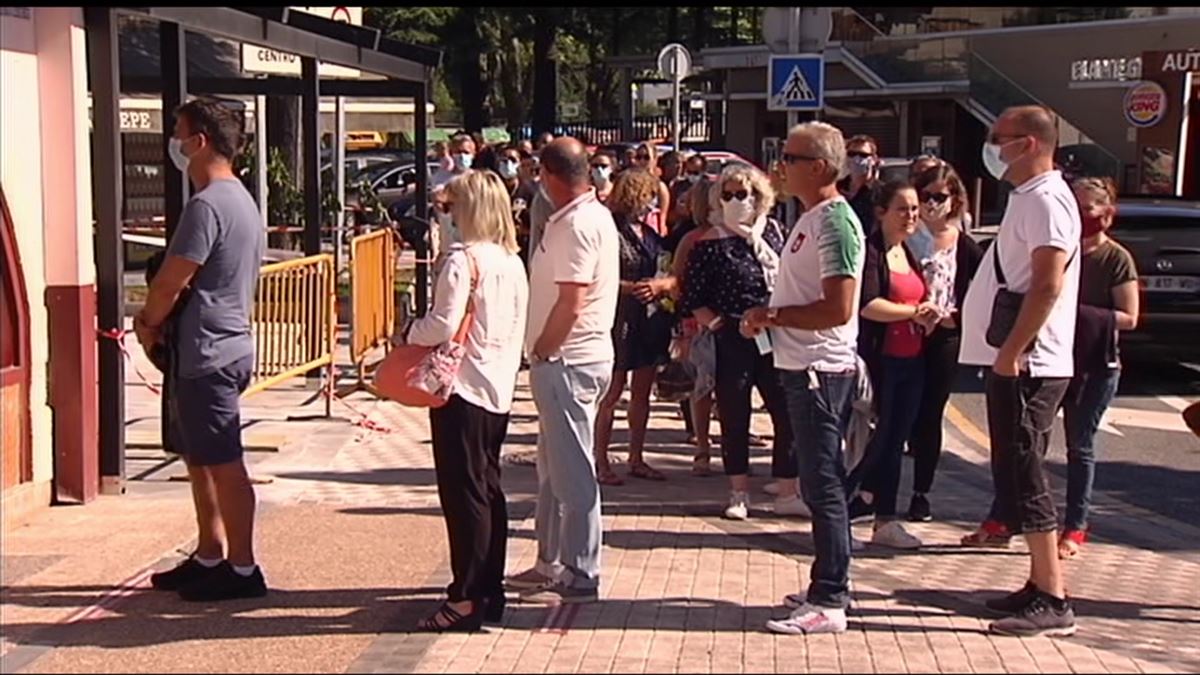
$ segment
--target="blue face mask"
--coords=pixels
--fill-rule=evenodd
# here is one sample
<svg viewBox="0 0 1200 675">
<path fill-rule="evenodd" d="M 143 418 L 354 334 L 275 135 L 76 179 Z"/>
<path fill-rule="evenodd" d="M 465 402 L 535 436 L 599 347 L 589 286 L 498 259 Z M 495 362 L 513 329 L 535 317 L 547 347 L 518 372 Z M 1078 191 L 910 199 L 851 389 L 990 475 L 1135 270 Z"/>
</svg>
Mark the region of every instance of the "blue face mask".
<svg viewBox="0 0 1200 675">
<path fill-rule="evenodd" d="M 518 162 L 510 160 L 504 160 L 500 162 L 498 169 L 500 176 L 506 179 L 510 179 L 515 178 L 518 174 L 518 170 L 519 166 Z"/>
<path fill-rule="evenodd" d="M 473 164 L 473 155 L 468 153 L 455 153 L 453 158 L 456 168 L 461 171 L 469 170 Z"/>
</svg>

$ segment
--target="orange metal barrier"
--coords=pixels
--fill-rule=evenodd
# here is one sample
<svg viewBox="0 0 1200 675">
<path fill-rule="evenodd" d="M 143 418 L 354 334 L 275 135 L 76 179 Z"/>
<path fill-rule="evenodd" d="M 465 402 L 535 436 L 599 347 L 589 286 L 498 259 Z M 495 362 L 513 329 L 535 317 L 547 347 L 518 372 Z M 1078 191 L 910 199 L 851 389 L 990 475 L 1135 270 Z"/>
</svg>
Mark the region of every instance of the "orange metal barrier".
<svg viewBox="0 0 1200 675">
<path fill-rule="evenodd" d="M 319 368 L 327 368 L 326 386 L 326 416 L 330 413 L 334 379 L 333 367 L 336 342 L 335 279 L 333 255 L 323 254 L 266 265 L 261 268 L 252 325 L 257 351 L 255 371 L 245 396 L 259 392 L 286 380 Z"/>
<path fill-rule="evenodd" d="M 351 308 L 350 357 L 357 370 L 357 383 L 338 392 L 339 397 L 360 390 L 373 390 L 365 381 L 365 361 L 370 352 L 381 346 L 388 349 L 395 326 L 395 264 L 396 256 L 394 232 L 390 227 L 352 238 L 350 242 Z"/>
</svg>

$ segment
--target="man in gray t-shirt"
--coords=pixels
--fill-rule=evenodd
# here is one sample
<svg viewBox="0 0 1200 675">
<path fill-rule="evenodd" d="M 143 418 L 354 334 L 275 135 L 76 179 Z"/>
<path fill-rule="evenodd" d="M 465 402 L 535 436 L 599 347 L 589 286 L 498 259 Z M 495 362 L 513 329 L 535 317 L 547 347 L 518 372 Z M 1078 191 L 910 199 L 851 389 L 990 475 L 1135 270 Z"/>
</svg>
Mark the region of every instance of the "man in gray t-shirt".
<svg viewBox="0 0 1200 675">
<path fill-rule="evenodd" d="M 241 114 L 214 101 L 195 100 L 176 110 L 174 133 L 169 146 L 170 160 L 189 177 L 196 191 L 184 209 L 162 265 L 152 281 L 144 309 L 135 317 L 133 328 L 146 351 L 165 341 L 170 357 L 165 396 L 170 413 L 167 432 L 171 446 L 183 455 L 188 470 L 199 530 L 197 550 L 174 569 L 151 575 L 153 588 L 178 591 L 185 601 L 208 601 L 265 596 L 268 588 L 253 555 L 254 491 L 244 464 L 240 415 L 240 396 L 250 383 L 255 355 L 251 318 L 260 262 L 265 248 L 265 234 L 255 202 L 233 172 L 233 162 L 243 143 Z M 187 288 L 186 300 L 179 299 Z"/>
</svg>

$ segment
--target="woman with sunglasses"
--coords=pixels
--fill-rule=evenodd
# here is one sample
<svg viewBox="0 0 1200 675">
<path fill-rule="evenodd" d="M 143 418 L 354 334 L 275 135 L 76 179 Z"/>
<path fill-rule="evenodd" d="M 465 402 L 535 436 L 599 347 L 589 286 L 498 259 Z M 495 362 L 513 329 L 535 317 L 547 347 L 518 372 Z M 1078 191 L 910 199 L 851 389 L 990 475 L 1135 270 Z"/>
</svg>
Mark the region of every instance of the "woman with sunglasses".
<svg viewBox="0 0 1200 675">
<path fill-rule="evenodd" d="M 861 484 L 860 494 L 851 503 L 850 517 L 875 513 L 875 523 L 872 543 L 897 549 L 915 549 L 921 546 L 920 540 L 908 533 L 896 518 L 896 505 L 902 466 L 903 446 L 913 428 L 924 381 L 923 341 L 924 330 L 940 317 L 937 307 L 927 301 L 927 288 L 918 262 L 905 243 L 915 229 L 919 211 L 917 191 L 905 182 L 892 182 L 877 190 L 875 206 L 877 226 L 867 238 L 860 312 L 859 353 L 867 365 L 871 377 L 878 422 L 864 458 L 848 477 L 848 493 Z"/>
<path fill-rule="evenodd" d="M 613 379 L 600 405 L 596 421 L 595 436 L 597 481 L 602 485 L 619 486 L 624 482 L 612 471 L 608 455 L 615 409 L 624 391 L 628 375 L 632 373 L 628 418 L 630 434 L 629 453 L 629 476 L 661 482 L 665 477 L 646 463 L 643 454 L 650 409 L 650 396 L 658 367 L 667 363 L 673 316 L 657 302 L 674 291 L 674 277 L 658 275 L 660 259 L 665 253 L 662 238 L 644 222 L 659 181 L 646 170 L 632 169 L 621 174 L 617 179 L 606 204 L 612 212 L 620 237 L 620 293 L 612 335 L 615 355 Z"/>
<path fill-rule="evenodd" d="M 785 242 L 781 225 L 767 216 L 776 199 L 767 177 L 756 168 L 742 164 L 730 164 L 720 174 L 721 224 L 699 237 L 688 257 L 683 294 L 683 308 L 692 311 L 699 323 L 716 334 L 716 396 L 721 416 L 721 446 L 724 470 L 730 480 L 731 492 L 725 517 L 743 521 L 749 516 L 749 449 L 751 418 L 751 388 L 756 386 L 766 405 L 774 428 L 772 475 L 779 486 L 774 509 L 777 515 L 809 515 L 806 507 L 797 494 L 797 464 L 791 451 L 792 434 L 783 391 L 767 338 L 743 338 L 738 326 L 746 310 L 767 304 L 779 270 L 779 254 Z"/>
<path fill-rule="evenodd" d="M 962 231 L 962 218 L 968 203 L 966 191 L 961 178 L 949 164 L 940 162 L 914 178 L 919 205 L 919 221 L 916 232 L 907 240 L 925 280 L 930 301 L 937 307 L 940 319 L 924 341 L 924 382 L 915 424 L 908 440 L 908 447 L 914 459 L 913 492 L 907 516 L 912 523 L 932 520 L 931 506 L 927 496 L 931 489 L 943 444 L 942 422 L 946 406 L 958 372 L 958 357 L 961 333 L 959 314 L 966 292 L 983 256 L 982 247 Z"/>
<path fill-rule="evenodd" d="M 667 219 L 665 214 L 669 213 L 671 202 L 669 187 L 661 179 L 661 170 L 658 165 L 658 157 L 656 145 L 650 141 L 639 145 L 635 151 L 633 168 L 640 168 L 645 170 L 660 179 L 655 196 L 652 202 L 652 209 L 646 221 L 659 235 L 665 237 L 668 233 L 666 228 L 667 224 Z"/>
</svg>

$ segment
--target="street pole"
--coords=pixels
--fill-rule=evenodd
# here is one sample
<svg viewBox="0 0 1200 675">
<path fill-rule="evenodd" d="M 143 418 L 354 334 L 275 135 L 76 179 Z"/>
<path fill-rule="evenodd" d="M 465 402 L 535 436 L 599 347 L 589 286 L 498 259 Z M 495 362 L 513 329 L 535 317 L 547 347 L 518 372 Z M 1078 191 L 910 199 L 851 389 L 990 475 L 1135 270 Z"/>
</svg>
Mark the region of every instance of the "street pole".
<svg viewBox="0 0 1200 675">
<path fill-rule="evenodd" d="M 266 124 L 267 116 L 266 112 L 267 100 L 266 95 L 257 95 L 255 99 L 255 136 L 256 158 L 256 182 L 260 216 L 264 229 L 269 228 L 269 212 L 268 207 L 269 193 L 267 172 L 268 156 Z"/>
<path fill-rule="evenodd" d="M 341 263 L 342 245 L 345 221 L 345 114 L 344 97 L 338 96 L 335 100 L 334 140 L 333 149 L 334 188 L 337 199 L 338 207 L 335 214 L 333 243 L 334 249 L 335 280 L 341 273 Z M 420 153 L 415 154 L 420 162 Z"/>
<path fill-rule="evenodd" d="M 673 69 L 672 67 L 673 87 L 673 149 L 676 153 L 681 151 L 680 144 L 681 139 L 680 126 L 681 115 L 680 112 L 680 87 L 681 83 L 680 70 L 681 65 L 678 50 L 672 56 Z"/>
<path fill-rule="evenodd" d="M 789 54 L 796 54 L 799 50 L 799 23 L 802 10 L 798 7 L 791 7 L 788 25 Z M 786 221 L 789 226 L 796 221 L 797 216 L 796 209 L 796 196 L 789 196 L 786 203 Z M 786 130 L 784 136 L 785 145 L 792 128 L 799 123 L 799 112 L 792 110 L 786 112 L 787 118 Z"/>
</svg>

